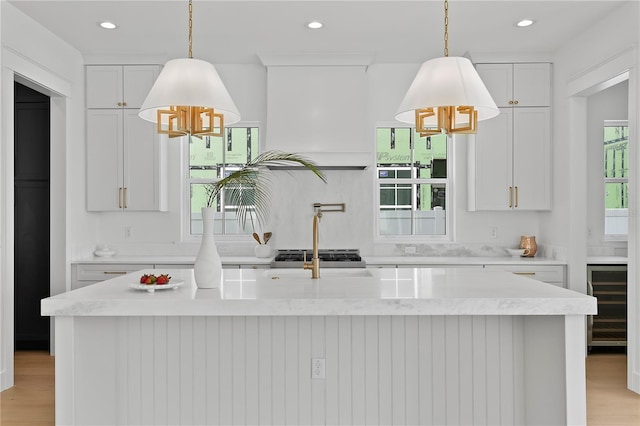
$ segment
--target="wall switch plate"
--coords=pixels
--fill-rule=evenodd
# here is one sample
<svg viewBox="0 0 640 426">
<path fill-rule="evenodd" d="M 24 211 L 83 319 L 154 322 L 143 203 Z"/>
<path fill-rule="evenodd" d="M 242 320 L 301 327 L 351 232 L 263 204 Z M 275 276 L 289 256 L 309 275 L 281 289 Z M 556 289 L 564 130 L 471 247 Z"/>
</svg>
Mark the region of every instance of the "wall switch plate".
<svg viewBox="0 0 640 426">
<path fill-rule="evenodd" d="M 498 228 L 496 227 L 491 227 L 490 230 L 490 238 L 495 239 L 497 238 Z"/>
<path fill-rule="evenodd" d="M 311 378 L 314 379 L 325 379 L 325 359 L 323 358 L 313 358 L 311 364 Z"/>
<path fill-rule="evenodd" d="M 404 249 L 405 254 L 415 254 L 416 252 L 416 247 L 414 246 L 406 246 Z"/>
</svg>

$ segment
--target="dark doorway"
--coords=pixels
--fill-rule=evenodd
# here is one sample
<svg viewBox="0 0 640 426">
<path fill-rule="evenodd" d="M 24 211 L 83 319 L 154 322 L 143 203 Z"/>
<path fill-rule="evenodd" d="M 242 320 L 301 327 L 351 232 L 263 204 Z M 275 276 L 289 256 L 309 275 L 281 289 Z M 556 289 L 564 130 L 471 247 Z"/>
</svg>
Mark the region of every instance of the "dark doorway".
<svg viewBox="0 0 640 426">
<path fill-rule="evenodd" d="M 14 268 L 15 272 L 14 293 L 15 349 L 49 349 L 50 330 L 49 325 L 49 318 L 40 316 L 40 300 L 50 295 L 50 97 L 16 82 L 15 86 L 14 123 L 15 134 L 14 139 L 15 218 L 14 231 Z"/>
</svg>

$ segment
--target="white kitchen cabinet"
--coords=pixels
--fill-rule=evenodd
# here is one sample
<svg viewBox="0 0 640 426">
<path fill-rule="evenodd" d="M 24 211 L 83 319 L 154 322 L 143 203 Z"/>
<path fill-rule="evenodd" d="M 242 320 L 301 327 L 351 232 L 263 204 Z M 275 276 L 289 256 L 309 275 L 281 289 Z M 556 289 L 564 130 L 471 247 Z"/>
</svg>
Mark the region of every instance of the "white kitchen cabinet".
<svg viewBox="0 0 640 426">
<path fill-rule="evenodd" d="M 477 71 L 498 107 L 547 107 L 551 105 L 551 63 L 493 63 L 491 64 L 476 64 Z"/>
<path fill-rule="evenodd" d="M 87 108 L 91 109 L 100 108 L 119 108 L 140 109 L 148 93 L 158 77 L 160 70 L 160 66 L 154 65 L 109 65 L 105 66 L 86 66 L 86 74 Z"/>
<path fill-rule="evenodd" d="M 528 64 L 526 65 L 545 65 L 531 73 L 534 77 L 531 86 L 536 90 L 524 90 L 528 94 L 532 91 L 541 92 L 541 96 L 522 97 L 527 101 L 512 101 L 511 106 L 501 107 L 498 117 L 478 123 L 478 134 L 469 138 L 468 161 L 468 207 L 469 211 L 482 210 L 492 211 L 507 210 L 550 210 L 551 204 L 551 107 L 538 105 L 548 104 L 549 84 L 549 77 L 545 79 L 537 75 L 546 69 L 546 73 L 550 77 L 550 64 Z M 488 78 L 490 90 L 497 90 L 500 95 L 493 98 L 513 97 L 514 90 L 508 91 L 509 87 L 518 87 L 508 81 L 515 78 L 507 72 L 501 74 L 502 68 L 497 66 L 497 71 L 492 68 Z M 502 88 L 496 83 L 491 83 L 499 73 L 507 82 Z M 545 83 L 547 88 L 538 87 Z"/>
<path fill-rule="evenodd" d="M 164 173 L 166 169 L 166 140 L 157 134 L 154 125 L 139 118 L 136 110 L 100 109 L 87 110 L 87 210 L 92 211 L 116 211 L 120 210 L 139 211 L 166 211 L 166 181 Z"/>
<path fill-rule="evenodd" d="M 123 275 L 143 269 L 149 269 L 154 267 L 150 264 L 73 264 L 71 270 L 71 290 L 73 290 L 113 278 L 117 276 Z"/>
<path fill-rule="evenodd" d="M 511 265 L 505 264 L 503 265 L 494 264 L 490 265 L 485 265 L 484 268 L 488 270 L 498 270 L 511 272 L 517 275 L 526 276 L 536 280 L 541 281 L 561 287 L 566 287 L 565 272 L 565 267 L 561 265 Z"/>
<path fill-rule="evenodd" d="M 166 211 L 166 138 L 157 134 L 154 124 L 141 119 L 137 115 L 139 106 L 155 81 L 159 67 L 155 66 L 143 66 L 139 67 L 127 66 L 87 66 L 87 73 L 87 173 L 87 210 L 92 211 Z M 129 92 L 133 93 L 130 101 L 126 101 Z"/>
</svg>

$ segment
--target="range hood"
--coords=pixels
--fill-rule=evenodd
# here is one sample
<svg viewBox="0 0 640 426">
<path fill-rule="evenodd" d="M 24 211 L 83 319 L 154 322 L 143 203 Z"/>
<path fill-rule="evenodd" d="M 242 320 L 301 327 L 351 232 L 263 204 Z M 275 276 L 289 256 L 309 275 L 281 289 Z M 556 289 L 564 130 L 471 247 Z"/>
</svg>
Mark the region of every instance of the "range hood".
<svg viewBox="0 0 640 426">
<path fill-rule="evenodd" d="M 363 169 L 373 164 L 373 142 L 368 140 L 367 123 L 368 111 L 366 70 L 371 58 L 364 56 L 349 56 L 306 55 L 302 56 L 260 56 L 267 69 L 267 101 L 266 148 L 300 154 L 313 161 L 322 169 Z"/>
</svg>

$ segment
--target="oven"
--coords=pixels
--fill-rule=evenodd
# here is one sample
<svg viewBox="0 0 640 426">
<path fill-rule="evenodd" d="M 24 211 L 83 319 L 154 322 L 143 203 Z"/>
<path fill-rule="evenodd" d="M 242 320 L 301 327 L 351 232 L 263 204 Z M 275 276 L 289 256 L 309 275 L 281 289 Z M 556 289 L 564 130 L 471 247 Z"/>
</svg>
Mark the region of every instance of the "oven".
<svg viewBox="0 0 640 426">
<path fill-rule="evenodd" d="M 358 249 L 321 249 L 317 251 L 320 264 L 320 268 L 363 268 L 366 266 L 365 262 L 361 257 Z M 274 260 L 270 263 L 271 268 L 302 268 L 305 261 L 310 262 L 313 255 L 313 250 L 295 249 L 288 249 L 286 250 L 278 250 Z"/>
</svg>

